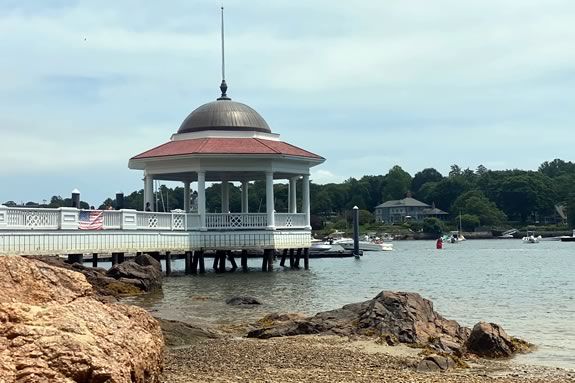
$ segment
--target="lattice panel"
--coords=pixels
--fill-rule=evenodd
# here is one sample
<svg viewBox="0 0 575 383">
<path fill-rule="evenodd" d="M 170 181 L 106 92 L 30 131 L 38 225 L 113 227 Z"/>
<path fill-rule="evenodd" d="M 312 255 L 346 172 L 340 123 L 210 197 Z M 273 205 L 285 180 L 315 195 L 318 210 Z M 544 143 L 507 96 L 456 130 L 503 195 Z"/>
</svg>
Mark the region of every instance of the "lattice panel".
<svg viewBox="0 0 575 383">
<path fill-rule="evenodd" d="M 235 215 L 233 215 L 229 217 L 229 227 L 234 228 L 241 228 L 243 225 L 243 221 L 241 216 Z"/>
<path fill-rule="evenodd" d="M 158 226 L 158 219 L 156 215 L 153 215 L 148 218 L 148 227 L 151 228 L 157 228 Z"/>
<path fill-rule="evenodd" d="M 35 214 L 27 214 L 25 220 L 26 218 L 26 223 L 25 223 L 27 227 L 36 227 L 49 226 L 50 224 L 50 219 L 49 217 L 45 215 Z"/>
<path fill-rule="evenodd" d="M 172 221 L 174 230 L 175 229 L 184 229 L 184 216 L 182 215 L 174 215 Z"/>
</svg>

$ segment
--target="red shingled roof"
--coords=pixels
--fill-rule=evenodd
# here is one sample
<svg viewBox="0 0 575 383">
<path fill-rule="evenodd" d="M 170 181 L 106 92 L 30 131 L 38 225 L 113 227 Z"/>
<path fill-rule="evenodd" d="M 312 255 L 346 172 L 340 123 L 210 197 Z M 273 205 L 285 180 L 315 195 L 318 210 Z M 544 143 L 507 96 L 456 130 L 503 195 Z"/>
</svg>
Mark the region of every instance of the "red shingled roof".
<svg viewBox="0 0 575 383">
<path fill-rule="evenodd" d="M 133 159 L 141 159 L 159 157 L 199 154 L 229 154 L 282 155 L 304 157 L 313 159 L 322 160 L 323 158 L 315 154 L 284 142 L 267 140 L 256 138 L 201 138 L 194 139 L 171 141 L 133 157 Z"/>
</svg>

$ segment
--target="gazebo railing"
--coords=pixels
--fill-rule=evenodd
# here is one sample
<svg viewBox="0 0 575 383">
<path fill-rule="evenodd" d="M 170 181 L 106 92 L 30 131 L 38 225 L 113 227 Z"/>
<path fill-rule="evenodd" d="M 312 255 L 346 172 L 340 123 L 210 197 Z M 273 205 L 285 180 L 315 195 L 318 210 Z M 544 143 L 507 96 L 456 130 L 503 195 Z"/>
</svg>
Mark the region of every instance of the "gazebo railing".
<svg viewBox="0 0 575 383">
<path fill-rule="evenodd" d="M 80 230 L 85 219 L 92 219 L 100 213 L 99 219 L 101 223 L 98 228 L 104 230 L 147 230 L 180 231 L 194 231 L 203 229 L 201 217 L 198 213 L 187 213 L 179 211 L 169 212 L 145 212 L 127 209 L 119 210 L 81 210 L 73 208 L 30 208 L 8 207 L 0 205 L 0 230 Z M 268 227 L 267 213 L 207 213 L 205 217 L 205 230 L 261 230 Z M 284 229 L 301 228 L 306 228 L 306 214 L 275 213 L 275 227 Z"/>
</svg>

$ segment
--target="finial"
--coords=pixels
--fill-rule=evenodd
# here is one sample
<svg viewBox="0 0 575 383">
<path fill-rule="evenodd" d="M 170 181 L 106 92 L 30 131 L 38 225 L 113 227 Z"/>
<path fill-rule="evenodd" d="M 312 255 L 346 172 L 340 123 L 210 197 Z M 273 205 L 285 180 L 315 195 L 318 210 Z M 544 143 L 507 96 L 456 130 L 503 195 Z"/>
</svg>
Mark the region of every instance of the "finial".
<svg viewBox="0 0 575 383">
<path fill-rule="evenodd" d="M 225 79 L 225 66 L 224 31 L 224 8 L 222 4 L 221 9 L 221 44 L 222 66 L 222 81 L 220 87 L 221 92 L 221 96 L 216 100 L 231 100 L 226 93 L 228 88 Z"/>
</svg>

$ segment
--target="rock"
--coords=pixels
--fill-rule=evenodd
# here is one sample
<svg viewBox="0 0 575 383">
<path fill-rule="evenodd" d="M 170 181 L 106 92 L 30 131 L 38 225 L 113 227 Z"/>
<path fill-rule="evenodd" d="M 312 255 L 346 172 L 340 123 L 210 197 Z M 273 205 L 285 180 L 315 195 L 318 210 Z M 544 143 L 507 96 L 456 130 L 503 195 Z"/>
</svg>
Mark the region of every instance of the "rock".
<svg viewBox="0 0 575 383">
<path fill-rule="evenodd" d="M 229 299 L 226 300 L 226 304 L 233 305 L 261 305 L 261 302 L 257 299 L 253 297 L 245 296 L 239 296 L 237 297 L 233 297 Z"/>
<path fill-rule="evenodd" d="M 427 372 L 446 371 L 455 367 L 455 362 L 451 357 L 433 354 L 426 357 L 421 361 L 419 363 L 417 367 L 417 372 Z"/>
<path fill-rule="evenodd" d="M 158 262 L 146 255 L 139 259 L 140 262 L 145 263 L 142 259 L 147 259 L 150 264 L 148 265 L 142 265 L 133 260 L 123 262 L 115 265 L 107 271 L 107 276 L 111 277 L 126 283 L 132 284 L 144 291 L 150 291 L 157 288 L 160 288 L 162 283 L 162 273 Z M 150 259 L 157 263 L 152 263 L 149 259 Z"/>
<path fill-rule="evenodd" d="M 220 335 L 216 332 L 210 329 L 196 326 L 182 322 L 157 318 L 156 318 L 160 324 L 166 345 L 170 347 L 176 347 L 194 344 L 205 339 L 213 339 L 220 338 Z"/>
<path fill-rule="evenodd" d="M 512 340 L 500 326 L 493 323 L 479 322 L 474 326 L 466 343 L 467 350 L 479 356 L 491 358 L 509 357 L 513 355 L 516 350 L 516 348 Z"/>
<path fill-rule="evenodd" d="M 81 273 L 49 265 L 41 261 L 13 256 L 0 257 L 0 354 L 0 381 L 8 383 L 17 382 L 75 382 L 154 383 L 159 382 L 163 358 L 164 344 L 159 324 L 145 310 L 135 307 L 116 304 L 106 304 L 94 298 L 94 290 Z"/>
<path fill-rule="evenodd" d="M 154 266 L 157 270 L 162 271 L 161 263 L 150 255 L 141 253 L 141 254 L 136 255 L 136 256 L 133 261 L 142 266 Z"/>
</svg>

